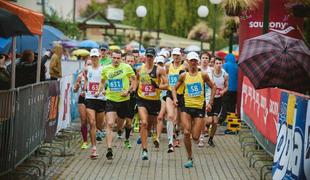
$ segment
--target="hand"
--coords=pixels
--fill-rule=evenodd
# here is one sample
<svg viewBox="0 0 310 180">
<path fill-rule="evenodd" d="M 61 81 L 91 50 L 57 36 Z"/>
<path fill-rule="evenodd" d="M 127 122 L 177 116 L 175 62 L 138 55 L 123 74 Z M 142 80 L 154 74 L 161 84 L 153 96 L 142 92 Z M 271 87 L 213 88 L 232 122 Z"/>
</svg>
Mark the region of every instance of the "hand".
<svg viewBox="0 0 310 180">
<path fill-rule="evenodd" d="M 100 92 L 96 91 L 98 92 L 95 92 L 94 96 L 97 97 L 99 96 Z"/>
<path fill-rule="evenodd" d="M 126 90 L 124 91 L 120 94 L 122 97 L 127 97 L 130 93 L 130 91 Z"/>
<path fill-rule="evenodd" d="M 79 94 L 83 97 L 85 97 L 85 93 L 86 95 L 85 91 L 83 91 Z"/>
<path fill-rule="evenodd" d="M 153 79 L 149 80 L 151 81 L 151 83 L 154 87 L 158 89 L 159 87 L 157 83 L 156 85 L 156 83 Z"/>
<path fill-rule="evenodd" d="M 223 97 L 224 93 L 224 91 L 220 91 L 220 96 Z"/>
<path fill-rule="evenodd" d="M 106 94 L 106 90 L 103 90 L 102 93 L 103 96 L 107 95 Z"/>
<path fill-rule="evenodd" d="M 209 102 L 206 107 L 206 111 L 209 112 L 211 112 L 212 108 L 211 104 Z"/>
<path fill-rule="evenodd" d="M 178 101 L 179 100 L 175 99 L 173 101 L 174 106 L 177 107 L 178 105 Z"/>
</svg>

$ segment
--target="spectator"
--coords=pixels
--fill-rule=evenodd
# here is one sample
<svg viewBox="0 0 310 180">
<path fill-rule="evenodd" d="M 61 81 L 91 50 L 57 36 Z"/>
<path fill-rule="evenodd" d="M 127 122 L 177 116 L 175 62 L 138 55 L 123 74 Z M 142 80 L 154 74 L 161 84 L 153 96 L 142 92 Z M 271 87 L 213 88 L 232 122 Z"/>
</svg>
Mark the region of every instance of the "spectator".
<svg viewBox="0 0 310 180">
<path fill-rule="evenodd" d="M 6 68 L 5 61 L 6 63 L 6 56 L 1 54 L 0 57 L 0 90 L 6 90 L 10 88 L 10 75 Z"/>
<path fill-rule="evenodd" d="M 238 75 L 238 66 L 236 62 L 236 60 L 233 54 L 229 53 L 225 58 L 226 62 L 223 67 L 225 71 L 229 74 L 228 92 L 227 92 L 225 97 L 224 98 L 224 110 L 222 111 L 229 112 L 235 112 L 236 104 L 237 89 Z"/>
<path fill-rule="evenodd" d="M 57 80 L 57 79 L 62 77 L 62 69 L 61 65 L 62 51 L 62 46 L 60 44 L 56 44 L 54 47 L 54 54 L 52 55 L 49 69 L 50 77 L 51 80 Z"/>
</svg>

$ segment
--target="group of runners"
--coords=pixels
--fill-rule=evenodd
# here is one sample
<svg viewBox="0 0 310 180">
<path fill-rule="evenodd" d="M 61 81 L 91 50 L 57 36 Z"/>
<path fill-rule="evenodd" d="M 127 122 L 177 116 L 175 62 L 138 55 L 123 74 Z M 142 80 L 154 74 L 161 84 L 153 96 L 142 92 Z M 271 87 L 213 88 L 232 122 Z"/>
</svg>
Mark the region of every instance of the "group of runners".
<svg viewBox="0 0 310 180">
<path fill-rule="evenodd" d="M 155 48 L 147 48 L 143 57 L 134 51 L 123 55 L 120 50 L 111 51 L 109 59 L 107 52 L 107 48 L 103 47 L 99 49 L 90 49 L 90 59 L 85 59 L 85 67 L 78 77 L 74 88 L 75 92 L 80 92 L 79 101 L 79 109 L 81 120 L 81 131 L 83 139 L 82 149 L 88 149 L 87 135 L 89 123 L 91 158 L 95 160 L 98 156 L 96 144 L 105 137 L 107 149 L 106 158 L 110 160 L 114 157 L 112 146 L 114 130 L 120 138 L 125 130 L 125 137 L 124 144 L 125 148 L 131 148 L 130 134 L 133 128 L 134 119 L 141 125 L 139 129 L 142 152 L 141 160 L 149 160 L 148 145 L 148 139 L 152 129 L 156 129 L 152 140 L 155 148 L 163 147 L 160 138 L 166 119 L 166 128 L 168 141 L 167 152 L 170 153 L 174 152 L 176 147 L 180 147 L 180 135 L 183 134 L 184 144 L 187 152 L 188 160 L 184 164 L 185 169 L 193 167 L 192 140 L 200 147 L 204 147 L 204 137 L 209 136 L 208 143 L 211 147 L 215 146 L 213 141 L 222 107 L 222 97 L 228 89 L 228 75 L 222 68 L 222 59 L 212 57 L 208 52 L 199 53 L 195 52 L 183 53 L 180 48 L 174 48 L 171 52 L 163 49 L 158 55 Z M 138 118 L 134 118 L 136 113 L 138 113 Z M 213 61 L 214 65 L 209 62 Z"/>
</svg>

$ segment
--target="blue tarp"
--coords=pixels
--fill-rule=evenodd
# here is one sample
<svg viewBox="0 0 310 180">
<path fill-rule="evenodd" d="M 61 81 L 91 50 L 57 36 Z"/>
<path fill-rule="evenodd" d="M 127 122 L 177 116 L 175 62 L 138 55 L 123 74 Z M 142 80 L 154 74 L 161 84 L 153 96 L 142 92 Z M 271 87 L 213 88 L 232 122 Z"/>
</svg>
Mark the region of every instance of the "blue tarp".
<svg viewBox="0 0 310 180">
<path fill-rule="evenodd" d="M 67 38 L 66 37 L 60 30 L 59 30 L 51 26 L 45 25 L 43 26 L 42 41 L 42 51 L 53 48 L 53 41 L 59 41 Z M 17 53 L 20 53 L 27 49 L 34 50 L 32 51 L 37 52 L 38 48 L 38 36 L 30 36 L 26 35 L 28 36 L 17 36 L 16 41 L 17 39 L 16 47 L 17 45 Z M 0 52 L 3 52 L 8 53 L 11 48 L 12 44 L 12 42 L 11 44 L 12 38 L 4 39 L 5 38 L 0 38 Z"/>
</svg>

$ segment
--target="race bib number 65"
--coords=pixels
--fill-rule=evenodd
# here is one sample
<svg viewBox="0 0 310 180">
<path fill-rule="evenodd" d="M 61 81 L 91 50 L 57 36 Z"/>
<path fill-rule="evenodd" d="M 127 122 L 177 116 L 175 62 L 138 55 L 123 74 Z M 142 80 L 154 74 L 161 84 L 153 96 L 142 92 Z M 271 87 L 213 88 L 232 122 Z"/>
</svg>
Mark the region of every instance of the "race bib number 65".
<svg viewBox="0 0 310 180">
<path fill-rule="evenodd" d="M 99 87 L 99 83 L 93 82 L 89 82 L 89 88 L 88 86 L 89 91 L 93 94 L 98 91 Z"/>
</svg>

